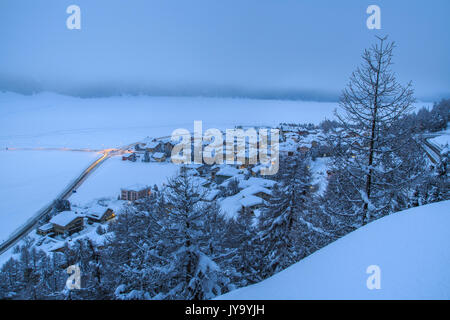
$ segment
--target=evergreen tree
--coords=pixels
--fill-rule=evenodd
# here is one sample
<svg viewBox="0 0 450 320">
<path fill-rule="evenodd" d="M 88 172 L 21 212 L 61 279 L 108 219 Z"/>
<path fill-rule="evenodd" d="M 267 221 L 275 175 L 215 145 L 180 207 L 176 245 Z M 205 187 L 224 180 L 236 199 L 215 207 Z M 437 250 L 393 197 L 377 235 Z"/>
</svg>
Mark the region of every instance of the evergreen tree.
<svg viewBox="0 0 450 320">
<path fill-rule="evenodd" d="M 163 253 L 166 247 L 161 239 L 164 232 L 163 228 L 158 223 L 159 218 L 154 210 L 154 203 L 152 198 L 148 197 L 142 202 L 127 206 L 118 216 L 116 221 L 110 225 L 108 231 L 112 233 L 112 237 L 109 238 L 106 254 L 109 258 L 108 262 L 107 273 L 111 288 L 116 299 L 150 299 L 155 297 L 161 292 L 165 290 L 164 269 L 169 262 Z"/>
<path fill-rule="evenodd" d="M 165 231 L 171 254 L 171 263 L 169 267 L 169 277 L 168 282 L 171 288 L 167 295 L 168 298 L 177 299 L 207 299 L 219 294 L 225 281 L 219 267 L 205 253 L 209 249 L 204 240 L 208 236 L 205 232 L 205 224 L 209 223 L 205 213 L 209 211 L 201 200 L 203 193 L 198 186 L 193 183 L 185 170 L 181 170 L 180 175 L 170 180 L 165 191 L 167 203 L 166 208 L 166 219 L 164 219 Z"/>
<path fill-rule="evenodd" d="M 364 51 L 363 58 L 363 64 L 352 74 L 347 88 L 343 91 L 340 103 L 341 113 L 335 113 L 344 130 L 335 137 L 334 145 L 339 152 L 334 164 L 334 171 L 338 173 L 329 186 L 333 188 L 327 195 L 334 193 L 340 197 L 340 201 L 335 202 L 337 207 L 329 202 L 328 206 L 340 215 L 355 214 L 360 220 L 352 222 L 355 226 L 366 223 L 372 219 L 391 212 L 391 201 L 397 202 L 394 206 L 395 210 L 401 207 L 398 197 L 407 184 L 415 177 L 407 167 L 411 163 L 402 161 L 405 156 L 404 150 L 408 151 L 416 144 L 413 140 L 410 130 L 403 128 L 397 128 L 398 121 L 410 110 L 414 100 L 412 87 L 410 83 L 402 87 L 397 81 L 394 73 L 391 69 L 394 43 L 386 43 L 386 38 L 379 38 L 379 43 Z"/>
<path fill-rule="evenodd" d="M 266 277 L 280 271 L 298 260 L 306 254 L 300 242 L 301 226 L 305 226 L 308 224 L 305 219 L 311 187 L 311 177 L 309 169 L 309 160 L 301 154 L 296 154 L 292 157 L 282 158 L 280 161 L 280 169 L 278 175 L 278 179 L 280 179 L 280 185 L 273 188 L 271 197 L 262 212 L 259 222 L 259 234 L 261 243 L 263 247 L 264 264 L 262 270 L 262 276 Z"/>
<path fill-rule="evenodd" d="M 263 258 L 264 252 L 258 233 L 257 225 L 254 217 L 240 210 L 236 219 L 229 220 L 226 226 L 224 244 L 227 249 L 224 253 L 224 264 L 227 270 L 227 275 L 231 280 L 232 286 L 228 289 L 232 290 L 236 287 L 241 287 L 258 282 L 263 280 L 259 272 L 262 268 Z"/>
</svg>

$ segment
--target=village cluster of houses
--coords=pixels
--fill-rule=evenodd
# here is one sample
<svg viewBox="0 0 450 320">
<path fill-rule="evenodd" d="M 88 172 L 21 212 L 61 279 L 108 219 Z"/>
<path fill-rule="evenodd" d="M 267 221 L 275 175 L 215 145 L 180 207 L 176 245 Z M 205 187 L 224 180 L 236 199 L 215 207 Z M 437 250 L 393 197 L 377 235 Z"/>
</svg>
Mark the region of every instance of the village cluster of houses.
<svg viewBox="0 0 450 320">
<path fill-rule="evenodd" d="M 260 175 L 261 168 L 268 165 L 254 164 L 249 161 L 252 155 L 247 147 L 244 154 L 239 154 L 236 146 L 224 146 L 224 161 L 231 154 L 235 160 L 233 164 L 216 164 L 212 165 L 192 163 L 183 167 L 192 176 L 192 180 L 204 191 L 204 201 L 211 201 L 217 199 L 224 213 L 228 216 L 235 216 L 238 211 L 251 213 L 257 215 L 259 209 L 270 196 L 274 181 Z M 280 156 L 285 155 L 291 156 L 296 152 L 307 152 L 314 148 L 319 151 L 317 157 L 328 157 L 327 151 L 319 148 L 324 137 L 322 132 L 316 128 L 311 128 L 285 125 L 280 127 Z M 149 138 L 136 146 L 135 156 L 140 154 L 141 158 L 146 153 L 151 154 L 155 161 L 162 161 L 169 159 L 174 143 L 169 140 L 155 140 Z M 140 184 L 121 189 L 120 199 L 130 201 L 138 200 L 151 194 L 151 188 Z M 224 197 L 224 191 L 232 180 L 237 180 L 239 191 L 236 195 Z M 244 157 L 245 161 L 236 161 Z"/>
<path fill-rule="evenodd" d="M 318 128 L 309 128 L 293 125 L 288 125 L 284 124 L 279 126 L 280 134 L 280 154 L 293 155 L 295 151 L 305 153 L 314 149 L 318 157 L 325 157 L 329 156 L 329 151 L 325 149 L 323 143 L 324 135 Z M 169 138 L 161 139 L 157 139 L 148 137 L 141 142 L 135 145 L 134 149 L 130 154 L 122 156 L 122 160 L 126 160 L 134 162 L 138 160 L 145 162 L 163 162 L 170 159 L 173 148 L 176 143 Z M 244 150 L 238 150 L 236 145 L 243 142 L 238 139 L 231 146 L 226 144 L 225 138 L 223 141 L 223 159 L 234 159 L 235 163 L 241 165 L 241 168 L 247 168 L 253 161 L 250 159 L 256 159 L 258 154 L 259 142 L 258 139 L 254 145 L 248 144 Z M 194 161 L 194 137 L 191 137 L 191 161 Z M 203 149 L 211 142 L 203 141 Z M 245 129 L 241 125 L 236 128 Z M 270 156 L 270 150 L 268 150 L 268 156 Z"/>
<path fill-rule="evenodd" d="M 169 139 L 153 139 L 148 137 L 141 142 L 135 145 L 134 151 L 131 154 L 122 156 L 122 160 L 126 161 L 126 160 L 134 162 L 139 159 L 144 162 L 149 162 L 153 161 L 158 162 L 163 162 L 170 157 L 173 148 L 175 143 Z"/>
<path fill-rule="evenodd" d="M 209 202 L 217 199 L 219 204 L 222 208 L 223 213 L 228 217 L 232 217 L 239 211 L 251 214 L 257 214 L 256 210 L 258 210 L 271 195 L 271 190 L 276 183 L 275 181 L 263 178 L 257 174 L 258 170 L 249 170 L 247 167 L 243 168 L 242 165 L 230 165 L 224 164 L 218 165 L 196 164 L 190 164 L 182 167 L 190 177 L 191 181 L 197 186 L 203 201 Z M 146 197 L 151 194 L 151 188 L 143 185 L 135 185 L 121 189 L 120 200 L 135 201 Z M 232 180 L 236 180 L 238 192 L 231 196 L 225 196 L 225 191 Z"/>
<path fill-rule="evenodd" d="M 114 218 L 115 214 L 111 208 L 103 207 L 98 205 L 89 209 L 87 213 L 82 214 L 74 211 L 63 211 L 52 217 L 49 223 L 43 225 L 38 228 L 36 232 L 37 234 L 42 236 L 57 237 L 59 236 L 63 238 L 83 230 L 85 226 L 85 221 L 89 224 L 99 223 L 102 224 Z"/>
<path fill-rule="evenodd" d="M 219 205 L 224 216 L 229 219 L 235 218 L 240 214 L 248 214 L 254 217 L 258 217 L 262 206 L 269 200 L 276 182 L 268 177 L 259 175 L 261 168 L 268 165 L 254 164 L 247 161 L 251 155 L 246 149 L 245 162 L 235 161 L 242 155 L 237 153 L 237 149 L 229 146 L 224 146 L 224 161 L 231 152 L 235 160 L 234 164 L 212 164 L 214 165 L 192 163 L 181 167 L 190 177 L 191 181 L 197 185 L 203 201 L 208 202 L 216 200 Z M 58 250 L 62 249 L 64 241 L 59 241 L 85 229 L 87 224 L 102 224 L 114 218 L 115 214 L 114 210 L 108 207 L 97 205 L 82 213 L 71 211 L 64 211 L 56 215 L 46 224 L 39 227 L 37 233 Z M 316 129 L 307 130 L 303 128 L 285 126 L 280 129 L 280 155 L 292 155 L 296 152 L 306 152 L 321 145 L 322 132 Z M 138 158 L 145 162 L 153 161 L 160 162 L 169 160 L 174 144 L 170 139 L 158 140 L 148 138 L 135 146 L 135 150 L 130 155 L 124 156 L 123 160 L 137 161 Z M 123 201 L 135 201 L 151 196 L 152 189 L 145 185 L 136 184 L 121 189 L 119 199 Z M 229 184 L 233 182 L 233 188 L 230 188 Z M 327 157 L 326 153 L 320 156 Z"/>
</svg>

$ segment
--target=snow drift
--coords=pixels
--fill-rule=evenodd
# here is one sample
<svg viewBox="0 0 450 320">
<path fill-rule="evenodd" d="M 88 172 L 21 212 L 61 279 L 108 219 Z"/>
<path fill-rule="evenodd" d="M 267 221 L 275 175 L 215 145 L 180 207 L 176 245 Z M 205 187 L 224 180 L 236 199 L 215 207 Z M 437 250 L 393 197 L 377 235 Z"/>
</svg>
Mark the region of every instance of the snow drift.
<svg viewBox="0 0 450 320">
<path fill-rule="evenodd" d="M 450 299 L 450 200 L 406 210 L 380 219 L 347 235 L 279 273 L 259 283 L 230 292 L 217 299 L 250 299 Z M 366 273 L 367 268 L 372 265 L 380 266 L 380 289 L 369 290 L 366 283 L 371 274 Z"/>
</svg>

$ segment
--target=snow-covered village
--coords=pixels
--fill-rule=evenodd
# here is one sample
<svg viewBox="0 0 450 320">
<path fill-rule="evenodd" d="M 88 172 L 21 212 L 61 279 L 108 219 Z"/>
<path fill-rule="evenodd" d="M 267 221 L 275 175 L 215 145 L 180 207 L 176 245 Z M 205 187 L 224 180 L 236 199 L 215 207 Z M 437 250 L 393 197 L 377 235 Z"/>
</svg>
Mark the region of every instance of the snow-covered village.
<svg viewBox="0 0 450 320">
<path fill-rule="evenodd" d="M 450 182 L 449 177 L 450 103 L 448 58 L 436 75 L 437 60 L 423 56 L 440 50 L 446 58 L 450 53 L 449 44 L 427 39 L 428 50 L 391 20 L 402 5 L 384 2 L 368 8 L 355 0 L 343 5 L 352 12 L 363 7 L 360 17 L 351 13 L 336 31 L 317 30 L 303 40 L 307 44 L 291 44 L 292 32 L 284 25 L 269 30 L 263 21 L 269 14 L 298 28 L 326 19 L 303 12 L 304 22 L 296 20 L 292 11 L 301 8 L 317 16 L 318 4 L 282 4 L 264 0 L 252 19 L 237 24 L 246 31 L 238 35 L 228 29 L 236 6 L 243 17 L 251 16 L 251 4 L 201 2 L 211 16 L 175 1 L 197 20 L 184 20 L 168 3 L 136 1 L 134 10 L 115 3 L 108 13 L 145 27 L 159 45 L 141 43 L 135 24 L 103 27 L 97 3 L 80 1 L 79 5 L 67 4 L 62 12 L 62 31 L 52 21 L 62 9 L 57 6 L 30 4 L 21 20 L 39 12 L 50 19 L 39 34 L 31 30 L 26 37 L 19 22 L 0 18 L 0 29 L 6 30 L 5 52 L 0 53 L 0 277 L 0 300 L 216 300 L 450 300 Z M 354 18 L 363 26 L 353 32 L 354 41 L 338 53 L 318 53 L 317 35 L 331 41 L 349 39 L 340 32 L 354 28 Z M 427 10 L 450 9 L 448 2 L 437 1 L 428 8 L 424 0 L 413 4 L 407 20 Z M 0 9 L 11 17 L 19 16 L 19 6 L 11 0 L 5 0 Z M 378 10 L 386 11 L 386 29 L 377 28 Z M 256 36 L 263 32 L 280 47 L 270 47 Z M 159 16 L 170 17 L 179 26 L 172 30 Z M 440 29 L 443 20 L 429 19 L 430 28 Z M 78 54 L 84 57 L 71 65 L 64 60 Z M 179 40 L 184 29 L 192 43 Z M 147 20 L 143 12 L 151 10 L 153 19 Z M 217 35 L 205 25 L 217 27 Z M 203 54 L 206 47 L 211 50 L 211 56 Z M 298 57 L 310 62 L 294 63 Z M 25 62 L 32 58 L 41 66 Z M 63 73 L 73 75 L 65 80 Z"/>
</svg>

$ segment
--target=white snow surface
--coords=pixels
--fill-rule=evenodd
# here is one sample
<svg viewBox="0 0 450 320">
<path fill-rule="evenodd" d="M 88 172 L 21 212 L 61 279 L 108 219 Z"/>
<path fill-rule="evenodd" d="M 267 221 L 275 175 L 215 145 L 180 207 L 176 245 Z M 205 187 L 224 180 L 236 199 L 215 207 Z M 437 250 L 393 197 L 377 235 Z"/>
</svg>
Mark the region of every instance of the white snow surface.
<svg viewBox="0 0 450 320">
<path fill-rule="evenodd" d="M 282 122 L 318 123 L 326 118 L 333 119 L 333 111 L 338 105 L 334 102 L 318 102 L 217 98 L 187 97 L 165 97 L 129 96 L 102 98 L 79 98 L 47 93 L 26 96 L 8 92 L 0 92 L 0 148 L 11 147 L 54 147 L 93 148 L 100 149 L 120 146 L 139 141 L 146 137 L 154 137 L 169 136 L 175 128 L 185 128 L 192 131 L 194 119 L 203 121 L 203 133 L 209 128 L 227 129 L 236 125 L 263 126 L 275 126 Z"/>
<path fill-rule="evenodd" d="M 203 133 L 209 128 L 227 129 L 232 128 L 237 124 L 255 125 L 277 125 L 281 121 L 292 121 L 319 123 L 326 117 L 331 118 L 333 110 L 338 105 L 335 103 L 265 100 L 219 98 L 126 96 L 105 98 L 77 98 L 48 93 L 26 96 L 9 93 L 0 93 L 0 149 L 8 146 L 21 147 L 37 146 L 97 148 L 116 147 L 139 141 L 146 137 L 158 137 L 170 135 L 174 129 L 185 128 L 192 131 L 194 119 L 203 121 Z"/>
<path fill-rule="evenodd" d="M 444 131 L 438 132 L 439 136 L 430 139 L 430 141 L 436 145 L 441 149 L 447 145 L 450 145 L 450 123 L 447 124 L 448 128 L 448 129 Z"/>
<path fill-rule="evenodd" d="M 247 195 L 245 196 L 239 200 L 240 204 L 245 207 L 249 207 L 263 203 L 263 199 L 259 197 L 251 195 Z"/>
<path fill-rule="evenodd" d="M 64 211 L 60 213 L 52 217 L 52 218 L 50 221 L 50 223 L 59 225 L 60 226 L 65 227 L 75 219 L 79 217 L 84 217 L 80 215 L 79 215 L 72 211 Z"/>
<path fill-rule="evenodd" d="M 101 156 L 97 153 L 60 151 L 10 151 L 0 150 L 0 157 L 0 238 L 0 242 L 4 240 L 40 210 L 58 197 L 61 192 L 93 162 Z"/>
<path fill-rule="evenodd" d="M 70 198 L 71 203 L 81 206 L 89 204 L 95 199 L 107 198 L 116 199 L 120 195 L 121 189 L 130 186 L 136 185 L 144 187 L 149 186 L 153 187 L 155 184 L 159 186 L 166 182 L 168 178 L 174 176 L 179 169 L 179 165 L 174 164 L 167 162 L 157 163 L 159 162 L 152 162 L 146 163 L 139 160 L 135 162 L 126 161 L 122 161 L 120 157 L 112 157 L 106 161 L 97 169 L 89 177 Z"/>
<path fill-rule="evenodd" d="M 232 291 L 216 298 L 225 300 L 268 299 L 450 299 L 450 200 L 410 209 L 384 217 L 357 230 L 321 249 L 299 262 L 259 283 Z M 370 275 L 365 272 L 370 265 L 378 265 L 381 271 L 381 288 L 369 290 L 365 284 Z"/>
<path fill-rule="evenodd" d="M 271 194 L 271 190 L 261 186 L 266 181 L 271 182 L 273 181 L 259 178 L 255 178 L 250 182 L 251 177 L 249 180 L 243 180 L 240 182 L 247 182 L 239 185 L 249 185 L 235 195 L 224 198 L 218 201 L 221 208 L 221 212 L 226 219 L 235 219 L 238 217 L 238 213 L 242 206 L 246 207 L 250 207 L 259 204 L 263 204 L 263 199 L 254 195 L 260 192 Z"/>
<path fill-rule="evenodd" d="M 330 158 L 326 157 L 324 158 L 318 158 L 314 161 L 312 161 L 310 171 L 311 169 L 312 179 L 312 183 L 317 185 L 318 187 L 317 194 L 319 195 L 323 195 L 326 190 L 327 184 L 328 184 L 327 175 L 327 170 L 329 166 L 331 161 Z"/>
</svg>

